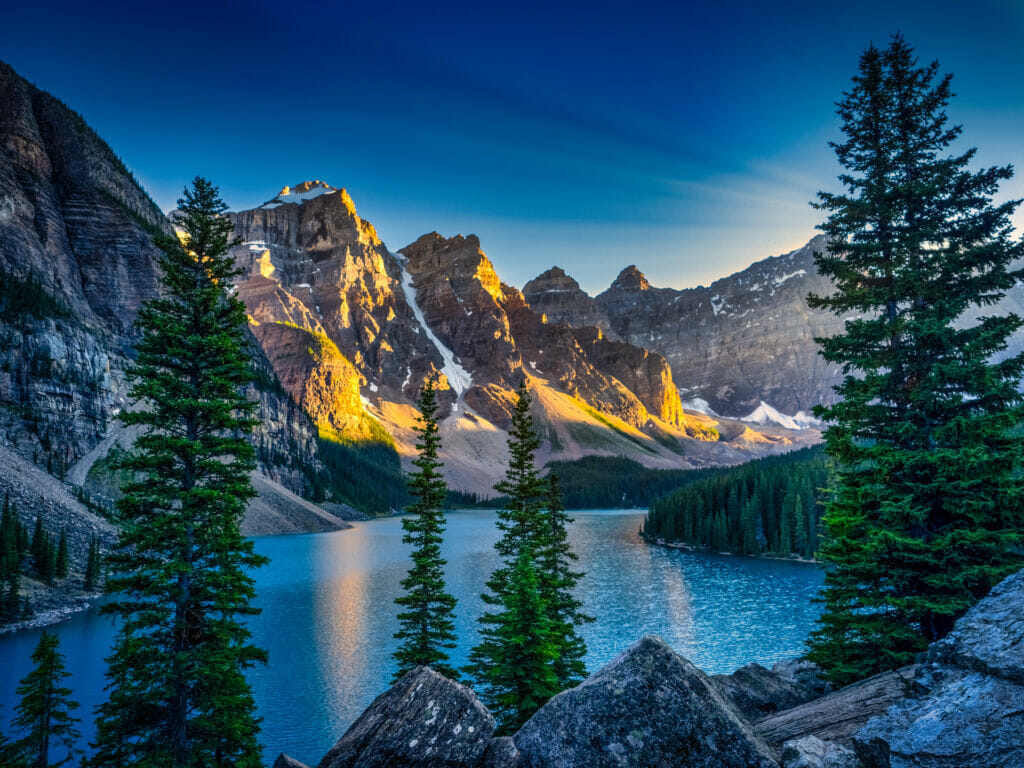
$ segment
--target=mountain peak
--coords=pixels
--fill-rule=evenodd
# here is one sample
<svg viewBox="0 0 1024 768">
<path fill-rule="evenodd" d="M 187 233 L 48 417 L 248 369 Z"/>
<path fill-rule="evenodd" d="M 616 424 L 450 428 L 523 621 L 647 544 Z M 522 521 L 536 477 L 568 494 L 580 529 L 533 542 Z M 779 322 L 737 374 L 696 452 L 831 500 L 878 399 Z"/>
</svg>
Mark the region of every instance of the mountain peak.
<svg viewBox="0 0 1024 768">
<path fill-rule="evenodd" d="M 301 182 L 293 186 L 284 186 L 280 191 L 277 196 L 260 207 L 266 209 L 271 209 L 286 204 L 301 204 L 307 201 L 321 196 L 338 194 L 345 207 L 354 213 L 355 209 L 354 204 L 344 188 L 339 189 L 319 180 L 311 180 Z"/>
<path fill-rule="evenodd" d="M 649 289 L 650 285 L 644 274 L 634 265 L 630 265 L 623 269 L 611 285 L 611 289 L 636 290 L 644 291 Z"/>
</svg>

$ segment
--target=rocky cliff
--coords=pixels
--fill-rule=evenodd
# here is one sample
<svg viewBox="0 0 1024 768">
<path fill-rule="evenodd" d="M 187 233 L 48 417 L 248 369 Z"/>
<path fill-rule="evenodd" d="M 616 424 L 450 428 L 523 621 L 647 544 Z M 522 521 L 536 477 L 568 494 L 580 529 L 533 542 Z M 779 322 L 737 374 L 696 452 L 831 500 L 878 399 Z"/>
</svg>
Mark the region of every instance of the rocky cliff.
<svg viewBox="0 0 1024 768">
<path fill-rule="evenodd" d="M 780 414 L 808 413 L 815 404 L 833 402 L 832 386 L 839 380 L 837 369 L 823 361 L 813 338 L 842 331 L 842 318 L 808 308 L 807 293 L 829 294 L 830 282 L 815 272 L 812 252 L 824 249 L 824 236 L 817 236 L 801 249 L 755 263 L 745 270 L 714 282 L 711 286 L 679 290 L 653 287 L 635 265 L 624 268 L 607 291 L 591 299 L 558 270 L 548 270 L 523 288 L 529 303 L 575 326 L 598 325 L 625 340 L 661 354 L 667 360 L 689 406 L 744 419 L 764 404 Z"/>
<path fill-rule="evenodd" d="M 81 486 L 91 468 L 120 437 L 115 416 L 119 410 L 129 406 L 124 371 L 133 354 L 135 317 L 141 304 L 159 290 L 154 237 L 172 234 L 168 222 L 111 149 L 92 131 L 80 116 L 0 62 L 0 309 L 0 435 L 10 449 L 59 478 L 74 479 Z M 294 491 L 305 492 L 309 475 L 317 471 L 315 431 L 309 418 L 280 388 L 258 344 L 253 343 L 257 382 L 249 396 L 259 401 L 260 427 L 254 436 L 264 474 Z"/>
</svg>

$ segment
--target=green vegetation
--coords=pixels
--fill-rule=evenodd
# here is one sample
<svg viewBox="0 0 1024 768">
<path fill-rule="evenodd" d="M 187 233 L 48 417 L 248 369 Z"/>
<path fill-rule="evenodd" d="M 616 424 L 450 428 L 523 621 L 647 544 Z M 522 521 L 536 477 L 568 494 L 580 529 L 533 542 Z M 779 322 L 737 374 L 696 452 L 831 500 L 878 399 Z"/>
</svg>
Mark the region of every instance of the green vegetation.
<svg viewBox="0 0 1024 768">
<path fill-rule="evenodd" d="M 819 513 L 818 496 L 828 480 L 828 469 L 822 447 L 813 447 L 783 455 L 756 460 L 742 465 L 705 471 L 700 478 L 652 503 L 645 524 L 644 533 L 647 537 L 684 542 L 692 546 L 739 554 L 813 557 L 817 546 Z"/>
<path fill-rule="evenodd" d="M 24 617 L 28 612 L 27 602 L 22 602 L 20 591 L 21 573 L 31 546 L 27 529 L 19 521 L 16 505 L 10 501 L 9 493 L 4 499 L 0 524 L 0 624 Z"/>
<path fill-rule="evenodd" d="M 88 592 L 93 590 L 99 585 L 102 574 L 102 558 L 99 541 L 95 535 L 91 539 L 87 559 L 86 567 L 83 579 L 83 589 Z"/>
<path fill-rule="evenodd" d="M 162 295 L 144 304 L 137 323 L 142 333 L 135 365 L 129 371 L 132 398 L 149 403 L 150 408 L 121 412 L 121 422 L 142 429 L 132 451 L 117 463 L 129 476 L 117 505 L 123 521 L 116 549 L 108 557 L 107 591 L 114 597 L 101 611 L 118 616 L 122 627 L 107 663 L 107 701 L 98 708 L 96 754 L 88 761 L 92 767 L 198 768 L 205 765 L 256 768 L 262 764 L 255 704 L 244 672 L 267 658 L 265 652 L 253 646 L 244 618 L 253 615 L 254 583 L 249 570 L 264 563 L 238 529 L 245 507 L 254 494 L 248 474 L 255 467 L 254 450 L 247 438 L 255 405 L 244 397 L 251 369 L 242 341 L 246 322 L 244 306 L 224 289 L 239 273 L 228 254 L 232 227 L 215 187 L 198 177 L 178 202 L 187 246 L 172 237 L 159 239 Z"/>
<path fill-rule="evenodd" d="M 623 457 L 588 456 L 574 461 L 549 462 L 545 467 L 558 474 L 565 506 L 569 509 L 610 509 L 628 507 L 646 508 L 656 499 L 682 486 L 707 476 L 716 470 L 677 470 L 647 469 L 636 461 Z"/>
<path fill-rule="evenodd" d="M 399 666 L 394 676 L 396 681 L 415 666 L 428 666 L 451 679 L 458 679 L 458 673 L 449 663 L 447 651 L 456 647 L 454 612 L 456 600 L 446 589 L 443 568 L 446 562 L 440 555 L 445 525 L 443 506 L 447 495 L 447 485 L 441 472 L 443 465 L 437 456 L 440 443 L 437 419 L 437 403 L 432 381 L 427 381 L 418 398 L 419 422 L 414 428 L 419 436 L 417 444 L 418 457 L 413 462 L 416 469 L 409 474 L 408 485 L 413 501 L 402 521 L 404 543 L 412 545 L 412 566 L 401 583 L 404 593 L 394 601 L 404 609 L 397 615 L 402 628 L 393 636 L 402 642 L 393 655 Z"/>
<path fill-rule="evenodd" d="M 486 583 L 488 591 L 482 597 L 490 608 L 480 619 L 481 641 L 471 652 L 467 672 L 481 687 L 481 696 L 498 722 L 500 733 L 512 733 L 552 696 L 583 674 L 582 659 L 586 649 L 574 628 L 588 619 L 570 593 L 580 574 L 570 570 L 574 559 L 565 538 L 565 517 L 556 486 L 548 486 L 537 472 L 534 456 L 539 444 L 529 412 L 530 400 L 525 383 L 520 388 L 508 441 L 511 460 L 504 479 L 494 488 L 506 500 L 498 513 L 497 525 L 502 535 L 494 547 L 502 562 Z"/>
<path fill-rule="evenodd" d="M 318 502 L 329 500 L 348 504 L 365 513 L 373 515 L 387 514 L 405 506 L 409 501 L 399 456 L 392 444 L 375 441 L 341 442 L 320 438 L 318 444 L 320 459 L 326 470 L 311 477 L 312 499 Z"/>
<path fill-rule="evenodd" d="M 59 640 L 57 636 L 44 631 L 31 657 L 35 667 L 19 684 L 16 691 L 20 698 L 12 725 L 26 734 L 9 748 L 14 757 L 14 764 L 34 768 L 46 768 L 70 763 L 80 751 L 74 747 L 81 735 L 74 725 L 80 720 L 71 714 L 80 705 L 70 698 L 72 690 L 62 685 L 63 680 L 70 676 L 65 667 L 65 660 L 59 649 Z M 66 750 L 66 756 L 58 762 L 50 762 L 50 754 L 56 746 Z"/>
<path fill-rule="evenodd" d="M 811 637 L 809 658 L 822 665 L 831 680 L 839 685 L 911 662 L 916 654 L 951 631 L 954 621 L 997 582 L 1024 564 L 1024 516 L 1021 469 L 1024 441 L 1014 429 L 1024 418 L 1024 402 L 1017 388 L 1024 370 L 1024 355 L 993 362 L 1024 322 L 1018 316 L 985 314 L 1024 274 L 1014 266 L 1024 254 L 1024 242 L 1012 237 L 1011 215 L 1020 201 L 992 204 L 1000 183 L 1012 177 L 1011 166 L 969 170 L 976 150 L 947 155 L 962 128 L 948 125 L 945 109 L 951 97 L 950 76 L 939 76 L 937 62 L 920 68 L 913 50 L 897 35 L 886 50 L 866 49 L 851 88 L 837 106 L 846 140 L 833 145 L 842 166 L 845 194 L 820 193 L 819 209 L 827 211 L 828 252 L 816 255 L 817 269 L 836 285 L 830 297 L 810 297 L 811 305 L 848 317 L 844 333 L 819 340 L 825 358 L 844 367 L 847 375 L 837 388 L 841 401 L 815 410 L 827 422 L 826 451 L 838 464 L 834 488 L 826 498 L 825 539 L 819 553 L 829 562 L 819 626 Z M 971 327 L 955 326 L 956 319 L 976 312 L 984 317 Z"/>
</svg>

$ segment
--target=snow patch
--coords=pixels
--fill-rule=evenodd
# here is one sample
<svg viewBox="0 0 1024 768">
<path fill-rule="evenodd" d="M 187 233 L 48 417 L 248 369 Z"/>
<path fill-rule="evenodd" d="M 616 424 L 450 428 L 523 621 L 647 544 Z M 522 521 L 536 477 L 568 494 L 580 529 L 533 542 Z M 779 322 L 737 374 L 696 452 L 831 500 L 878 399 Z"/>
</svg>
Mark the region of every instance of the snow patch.
<svg viewBox="0 0 1024 768">
<path fill-rule="evenodd" d="M 802 276 L 807 274 L 805 269 L 799 269 L 791 273 L 775 278 L 774 282 L 775 286 L 779 286 L 792 278 Z"/>
<path fill-rule="evenodd" d="M 398 261 L 402 271 L 402 287 L 407 302 L 412 309 L 415 317 L 441 356 L 443 361 L 442 371 L 459 399 L 472 384 L 471 374 L 457 362 L 452 351 L 441 342 L 426 323 L 424 315 L 416 300 L 416 290 L 413 285 L 413 277 L 406 268 L 406 258 L 401 254 L 394 253 L 390 254 Z"/>
<path fill-rule="evenodd" d="M 710 416 L 718 416 L 718 414 L 713 410 L 705 399 L 698 397 L 681 401 L 682 407 L 685 409 L 703 413 Z"/>
<path fill-rule="evenodd" d="M 777 425 L 788 429 L 799 430 L 806 429 L 821 423 L 811 415 L 801 411 L 792 416 L 787 415 L 780 412 L 762 400 L 759 407 L 745 417 L 741 417 L 741 421 L 763 425 Z"/>
</svg>

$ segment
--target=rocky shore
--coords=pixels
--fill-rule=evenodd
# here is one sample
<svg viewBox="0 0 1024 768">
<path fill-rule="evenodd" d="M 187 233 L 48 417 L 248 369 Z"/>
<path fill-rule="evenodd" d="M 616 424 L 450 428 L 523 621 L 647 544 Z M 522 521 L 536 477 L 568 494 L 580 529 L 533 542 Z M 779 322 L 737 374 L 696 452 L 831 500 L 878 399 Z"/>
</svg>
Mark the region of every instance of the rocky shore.
<svg viewBox="0 0 1024 768">
<path fill-rule="evenodd" d="M 961 619 L 948 637 L 932 645 L 916 664 L 831 691 L 812 664 L 800 660 L 776 664 L 771 670 L 752 663 L 729 675 L 708 676 L 655 637 L 645 637 L 577 687 L 554 696 L 513 736 L 494 737 L 495 720 L 471 690 L 426 668 L 416 668 L 376 699 L 320 761 L 316 768 L 643 768 L 1014 768 L 1024 767 L 1024 570 L 1006 579 Z M 272 768 L 304 768 L 302 763 L 282 753 Z"/>
</svg>

